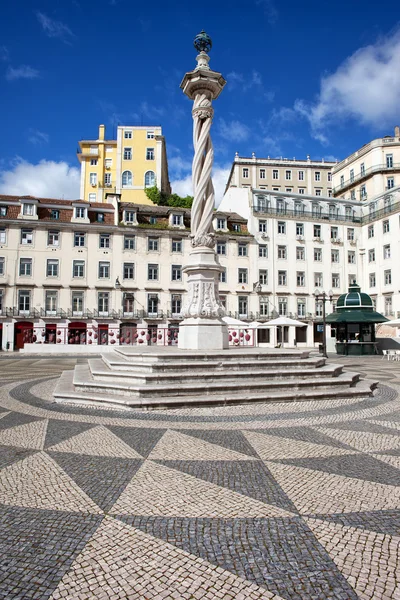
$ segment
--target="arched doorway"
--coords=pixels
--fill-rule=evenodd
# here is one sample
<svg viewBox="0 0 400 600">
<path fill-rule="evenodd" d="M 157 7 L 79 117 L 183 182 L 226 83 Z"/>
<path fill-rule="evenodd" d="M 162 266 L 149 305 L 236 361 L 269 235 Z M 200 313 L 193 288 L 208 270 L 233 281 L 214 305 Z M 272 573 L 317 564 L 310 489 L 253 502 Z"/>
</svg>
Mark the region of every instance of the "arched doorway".
<svg viewBox="0 0 400 600">
<path fill-rule="evenodd" d="M 68 344 L 75 344 L 79 345 L 82 344 L 86 344 L 86 331 L 87 325 L 83 322 L 71 322 L 68 326 Z"/>
<path fill-rule="evenodd" d="M 137 336 L 137 327 L 136 323 L 124 323 L 120 325 L 120 338 L 119 340 L 121 345 L 129 345 L 136 344 Z"/>
<path fill-rule="evenodd" d="M 21 322 L 16 323 L 14 329 L 14 348 L 17 350 L 23 348 L 25 343 L 31 343 L 36 340 L 33 339 L 33 322 L 19 321 Z"/>
</svg>

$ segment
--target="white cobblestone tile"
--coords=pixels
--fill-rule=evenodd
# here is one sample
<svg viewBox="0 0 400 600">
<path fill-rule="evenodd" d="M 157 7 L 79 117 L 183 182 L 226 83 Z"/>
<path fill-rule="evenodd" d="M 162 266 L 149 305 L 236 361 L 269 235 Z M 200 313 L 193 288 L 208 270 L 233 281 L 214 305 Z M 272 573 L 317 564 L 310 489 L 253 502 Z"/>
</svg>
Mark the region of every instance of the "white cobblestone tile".
<svg viewBox="0 0 400 600">
<path fill-rule="evenodd" d="M 42 421 L 36 421 L 26 424 L 17 426 L 1 431 L 0 432 L 0 445 L 8 445 L 30 449 L 34 449 L 39 450 L 43 449 L 48 420 L 44 420 Z"/>
<path fill-rule="evenodd" d="M 382 433 L 375 433 L 355 431 L 330 428 L 318 427 L 317 429 L 339 441 L 353 447 L 362 452 L 375 452 L 383 450 L 388 450 L 400 448 L 400 436 L 396 435 L 386 435 Z"/>
<path fill-rule="evenodd" d="M 98 426 L 81 433 L 47 449 L 52 451 L 73 453 L 97 456 L 102 456 L 128 458 L 142 458 L 139 454 L 104 426 Z"/>
</svg>

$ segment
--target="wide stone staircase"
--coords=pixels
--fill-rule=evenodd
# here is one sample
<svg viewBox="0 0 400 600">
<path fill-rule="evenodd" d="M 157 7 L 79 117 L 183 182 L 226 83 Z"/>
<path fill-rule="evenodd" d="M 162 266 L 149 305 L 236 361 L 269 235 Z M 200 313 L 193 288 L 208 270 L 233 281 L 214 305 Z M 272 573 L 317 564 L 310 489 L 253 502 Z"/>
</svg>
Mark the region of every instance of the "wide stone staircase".
<svg viewBox="0 0 400 600">
<path fill-rule="evenodd" d="M 372 395 L 376 382 L 360 379 L 359 373 L 343 372 L 343 366 L 335 364 L 330 365 L 321 357 L 310 357 L 309 352 L 277 350 L 246 349 L 233 349 L 218 351 L 185 351 L 174 348 L 153 348 L 121 347 L 98 358 L 89 359 L 87 364 L 78 364 L 73 371 L 63 371 L 53 396 L 57 402 L 100 405 L 104 404 L 143 410 L 263 402 L 298 401 L 341 398 L 366 397 Z"/>
</svg>

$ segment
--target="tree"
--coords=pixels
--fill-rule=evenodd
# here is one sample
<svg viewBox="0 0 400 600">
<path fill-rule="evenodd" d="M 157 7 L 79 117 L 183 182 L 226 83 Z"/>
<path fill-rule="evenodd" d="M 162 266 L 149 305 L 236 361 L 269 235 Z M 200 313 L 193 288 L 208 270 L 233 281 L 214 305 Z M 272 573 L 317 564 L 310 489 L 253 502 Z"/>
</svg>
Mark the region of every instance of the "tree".
<svg viewBox="0 0 400 600">
<path fill-rule="evenodd" d="M 145 188 L 145 192 L 147 196 L 154 204 L 162 206 L 170 206 L 186 208 L 191 208 L 193 201 L 193 197 L 187 196 L 183 198 L 176 194 L 168 194 L 159 190 L 156 185 L 154 186 Z"/>
</svg>

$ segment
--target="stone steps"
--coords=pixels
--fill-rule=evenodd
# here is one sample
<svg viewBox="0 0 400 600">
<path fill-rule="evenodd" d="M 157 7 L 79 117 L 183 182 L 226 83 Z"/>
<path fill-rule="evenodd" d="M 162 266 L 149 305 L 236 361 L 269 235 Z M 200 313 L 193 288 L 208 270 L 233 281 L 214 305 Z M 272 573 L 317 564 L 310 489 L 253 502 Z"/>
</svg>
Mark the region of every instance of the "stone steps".
<svg viewBox="0 0 400 600">
<path fill-rule="evenodd" d="M 239 359 L 245 362 L 250 362 L 267 358 L 270 360 L 284 359 L 288 360 L 293 359 L 305 359 L 309 357 L 309 351 L 276 350 L 267 352 L 262 352 L 257 348 L 241 348 L 237 349 L 200 351 L 196 350 L 183 350 L 176 347 L 159 350 L 149 346 L 141 347 L 136 346 L 130 347 L 119 346 L 115 348 L 112 354 L 127 361 L 143 364 L 154 364 L 160 362 L 166 364 L 170 362 L 175 363 L 182 361 L 197 361 L 214 363 L 220 361 L 235 363 Z M 112 359 L 112 355 L 108 356 Z"/>
<path fill-rule="evenodd" d="M 237 381 L 238 372 L 242 372 L 246 379 L 251 378 L 255 380 L 283 379 L 304 378 L 335 377 L 339 375 L 344 367 L 340 365 L 327 366 L 323 364 L 318 368 L 310 364 L 305 368 L 301 365 L 296 363 L 292 368 L 280 368 L 280 364 L 274 368 L 270 363 L 266 369 L 263 365 L 246 365 L 246 369 L 241 368 L 241 365 L 229 366 L 229 369 L 221 367 L 204 371 L 204 364 L 197 364 L 197 371 L 194 366 L 183 373 L 179 365 L 179 371 L 170 369 L 166 372 L 134 372 L 128 369 L 122 370 L 113 363 L 106 360 L 96 359 L 89 359 L 89 366 L 94 381 L 127 382 L 131 385 L 161 385 L 172 384 L 176 385 L 180 378 L 184 378 L 185 383 L 211 383 L 223 380 L 224 382 Z"/>
<path fill-rule="evenodd" d="M 307 389 L 295 390 L 291 387 L 282 388 L 278 391 L 264 390 L 258 393 L 227 393 L 210 395 L 158 397 L 142 398 L 129 395 L 112 395 L 102 392 L 76 391 L 73 384 L 73 371 L 65 371 L 60 378 L 54 393 L 55 402 L 64 402 L 82 405 L 103 406 L 141 410 L 151 410 L 188 407 L 233 405 L 255 403 L 297 402 L 336 399 L 355 399 L 364 398 L 372 395 L 372 391 L 376 386 L 376 382 L 365 380 L 359 381 L 355 387 L 342 386 L 328 387 L 321 389 Z"/>
</svg>

